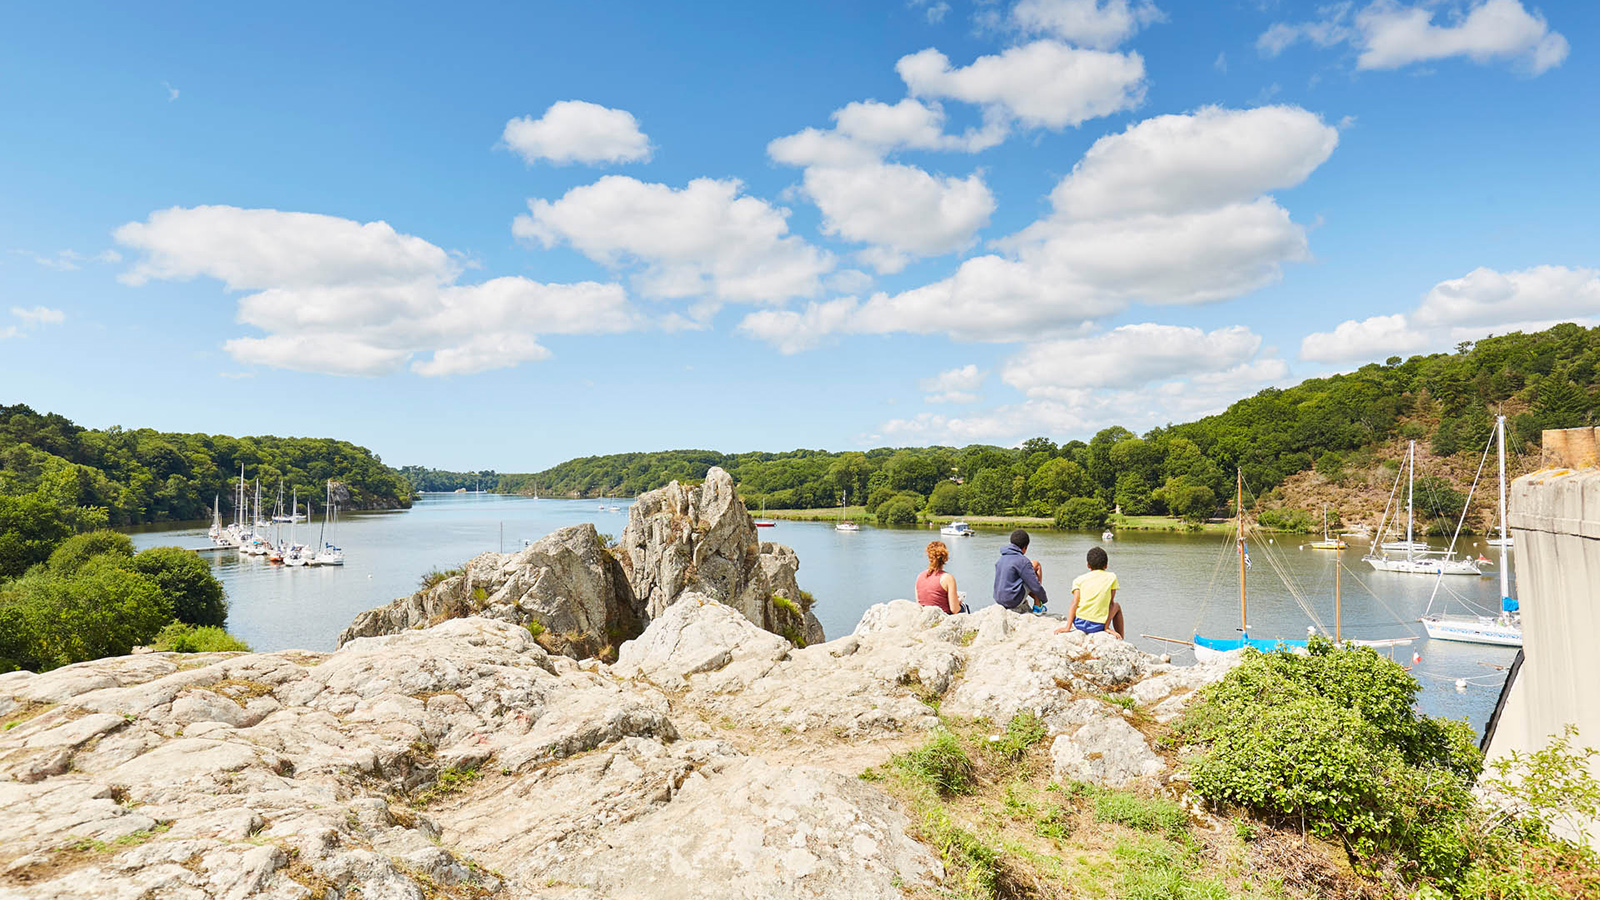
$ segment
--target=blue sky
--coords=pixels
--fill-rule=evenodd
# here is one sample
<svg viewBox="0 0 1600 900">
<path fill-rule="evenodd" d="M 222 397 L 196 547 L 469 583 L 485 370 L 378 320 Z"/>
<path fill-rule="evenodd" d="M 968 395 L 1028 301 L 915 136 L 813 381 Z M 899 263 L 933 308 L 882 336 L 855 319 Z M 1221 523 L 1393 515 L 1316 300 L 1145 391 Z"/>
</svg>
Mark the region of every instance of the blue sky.
<svg viewBox="0 0 1600 900">
<path fill-rule="evenodd" d="M 1147 0 L 766 4 L 285 5 L 250 11 L 199 4 L 5 7 L 0 21 L 0 400 L 61 412 L 86 425 L 345 437 L 394 463 L 527 472 L 575 455 L 681 447 L 747 450 L 1085 438 L 1111 423 L 1140 429 L 1213 411 L 1260 388 L 1516 328 L 1599 317 L 1600 79 L 1593 51 L 1600 9 L 1588 2 L 1459 0 L 1320 3 Z"/>
</svg>

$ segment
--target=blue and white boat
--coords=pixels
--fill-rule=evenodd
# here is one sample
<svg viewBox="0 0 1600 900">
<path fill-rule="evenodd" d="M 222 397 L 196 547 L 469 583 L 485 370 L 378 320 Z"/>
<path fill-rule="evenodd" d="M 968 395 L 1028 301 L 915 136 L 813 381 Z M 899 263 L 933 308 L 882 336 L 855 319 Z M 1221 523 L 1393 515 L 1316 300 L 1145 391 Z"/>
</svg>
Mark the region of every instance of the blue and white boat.
<svg viewBox="0 0 1600 900">
<path fill-rule="evenodd" d="M 1249 567 L 1249 560 L 1243 511 L 1242 469 L 1238 475 L 1238 485 L 1236 502 L 1237 518 L 1236 544 L 1238 557 L 1241 615 L 1241 625 L 1238 638 L 1210 638 L 1196 633 L 1193 637 L 1192 647 L 1196 661 L 1202 663 L 1214 660 L 1229 652 L 1250 648 L 1265 652 L 1284 650 L 1304 652 L 1310 642 L 1304 639 L 1252 638 L 1249 633 L 1246 594 L 1246 574 Z"/>
</svg>

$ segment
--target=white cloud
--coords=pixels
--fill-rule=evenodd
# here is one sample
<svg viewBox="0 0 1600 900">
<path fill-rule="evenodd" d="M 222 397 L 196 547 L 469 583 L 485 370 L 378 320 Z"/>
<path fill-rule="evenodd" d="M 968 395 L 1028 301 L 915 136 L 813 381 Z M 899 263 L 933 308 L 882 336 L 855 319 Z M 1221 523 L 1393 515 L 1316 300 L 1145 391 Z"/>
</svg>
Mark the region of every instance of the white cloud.
<svg viewBox="0 0 1600 900">
<path fill-rule="evenodd" d="M 1481 267 L 1460 278 L 1437 283 L 1411 315 L 1398 314 L 1343 322 L 1331 332 L 1313 333 L 1302 340 L 1301 358 L 1321 362 L 1369 361 L 1449 346 L 1459 341 L 1477 339 L 1491 333 L 1541 330 L 1564 320 L 1588 324 L 1600 318 L 1600 269 L 1545 266 L 1503 273 Z"/>
<path fill-rule="evenodd" d="M 1391 355 L 1407 355 L 1421 350 L 1428 345 L 1428 336 L 1411 328 L 1404 314 L 1397 314 L 1343 322 L 1332 332 L 1309 334 L 1301 341 L 1300 356 L 1303 360 L 1320 362 L 1336 362 L 1385 358 Z"/>
<path fill-rule="evenodd" d="M 1535 76 L 1562 63 L 1570 52 L 1565 36 L 1551 30 L 1543 16 L 1524 7 L 1521 0 L 1480 0 L 1469 2 L 1404 4 L 1395 0 L 1375 0 L 1357 11 L 1350 2 L 1324 7 L 1324 19 L 1299 24 L 1275 23 L 1257 39 L 1257 47 L 1264 55 L 1275 56 L 1301 40 L 1324 48 L 1347 42 L 1358 50 L 1358 69 L 1394 69 L 1415 63 L 1464 56 L 1480 64 L 1508 59 Z"/>
<path fill-rule="evenodd" d="M 1278 280 L 1284 263 L 1310 259 L 1307 235 L 1272 198 L 1259 192 L 1297 184 L 1328 157 L 1338 134 L 1311 114 L 1293 107 L 1241 111 L 1206 109 L 1187 116 L 1161 116 L 1099 140 L 1052 194 L 1054 213 L 995 245 L 1000 253 L 968 258 L 950 278 L 893 295 L 876 294 L 849 316 L 843 327 L 860 332 L 946 333 L 967 340 L 1024 340 L 1079 331 L 1092 320 L 1121 311 L 1133 303 L 1196 304 L 1242 295 Z"/>
<path fill-rule="evenodd" d="M 926 395 L 924 399 L 926 403 L 956 405 L 977 403 L 981 398 L 979 392 L 989 373 L 979 370 L 976 364 L 969 364 L 964 366 L 944 371 L 919 383 Z"/>
<path fill-rule="evenodd" d="M 880 430 L 888 436 L 912 442 L 960 444 L 986 442 L 1011 445 L 1036 435 L 1085 438 L 1106 427 L 1119 424 L 1137 431 L 1175 421 L 1186 421 L 1223 410 L 1238 398 L 1285 379 L 1289 369 L 1281 359 L 1270 357 L 1213 372 L 1133 389 L 1083 389 L 1075 391 L 1057 391 L 1058 398 L 1037 397 L 957 416 L 928 412 L 887 421 Z"/>
<path fill-rule="evenodd" d="M 1032 398 L 1069 399 L 1086 389 L 1129 389 L 1181 377 L 1225 372 L 1253 360 L 1263 340 L 1245 326 L 1233 326 L 1206 332 L 1198 328 L 1149 323 L 1124 325 L 1110 331 L 1087 337 L 1039 342 L 1028 345 L 1019 357 L 1004 366 L 1001 380 Z"/>
<path fill-rule="evenodd" d="M 908 5 L 913 8 L 924 7 L 926 21 L 930 24 L 937 24 L 942 22 L 951 9 L 950 3 L 940 0 L 909 0 Z"/>
<path fill-rule="evenodd" d="M 1050 196 L 1059 214 L 1080 220 L 1140 212 L 1171 213 L 1213 208 L 1300 184 L 1329 157 L 1338 143 L 1338 131 L 1307 110 L 1289 106 L 1266 106 L 1242 111 L 1208 107 L 1191 114 L 1157 116 L 1129 126 L 1124 132 L 1099 139 Z"/>
<path fill-rule="evenodd" d="M 1102 49 L 1112 49 L 1128 39 L 1142 27 L 1165 20 L 1162 13 L 1150 0 L 1020 0 L 1011 12 L 1012 22 L 1024 31 L 1050 35 L 1080 46 Z"/>
<path fill-rule="evenodd" d="M 933 47 L 901 58 L 895 67 L 914 97 L 953 99 L 983 107 L 986 116 L 1002 120 L 1014 120 L 1026 127 L 1060 129 L 1138 106 L 1144 98 L 1144 65 L 1138 53 L 1118 53 L 1076 48 L 1049 39 L 1007 49 L 998 55 L 980 57 L 967 67 L 953 67 L 945 55 Z"/>
<path fill-rule="evenodd" d="M 423 375 L 465 374 L 548 357 L 535 335 L 604 333 L 629 329 L 640 324 L 620 284 L 545 284 L 521 277 L 503 277 L 471 285 L 458 284 L 463 269 L 452 254 L 422 239 L 397 232 L 385 222 L 362 223 L 331 216 L 263 209 L 209 206 L 161 210 L 115 230 L 117 242 L 142 254 L 120 279 L 134 286 L 157 280 L 218 279 L 228 290 L 248 292 L 238 300 L 238 320 L 265 333 L 226 341 L 226 350 L 241 362 L 340 375 L 378 375 L 396 371 L 408 362 Z"/>
<path fill-rule="evenodd" d="M 70 249 L 63 249 L 52 255 L 40 254 L 25 250 L 14 250 L 10 252 L 28 257 L 39 265 L 59 271 L 74 271 L 80 269 L 83 264 L 88 262 L 111 263 L 121 262 L 121 255 L 114 250 L 108 249 L 92 255 L 83 253 Z"/>
<path fill-rule="evenodd" d="M 560 165 L 572 163 L 597 164 L 647 161 L 652 154 L 648 139 L 631 113 L 583 101 L 557 101 L 538 120 L 528 116 L 510 119 L 503 130 L 503 142 L 531 165 L 542 159 Z"/>
<path fill-rule="evenodd" d="M 8 326 L 4 328 L 0 328 L 0 340 L 5 340 L 15 338 L 21 336 L 21 331 L 15 326 Z"/>
<path fill-rule="evenodd" d="M 166 89 L 169 102 L 174 102 L 179 98 L 180 94 L 179 90 L 166 81 L 162 81 L 162 86 Z"/>
<path fill-rule="evenodd" d="M 1504 273 L 1481 267 L 1461 278 L 1442 282 L 1429 291 L 1413 317 L 1419 325 L 1502 326 L 1513 323 L 1565 320 L 1600 315 L 1600 269 L 1545 266 Z"/>
<path fill-rule="evenodd" d="M 63 324 L 65 316 L 62 310 L 41 306 L 26 308 L 12 306 L 9 312 L 15 317 L 22 320 L 25 325 L 34 326 L 49 324 Z"/>
<path fill-rule="evenodd" d="M 718 302 L 781 302 L 790 298 L 815 296 L 821 289 L 820 279 L 835 266 L 831 255 L 788 233 L 787 211 L 743 193 L 739 180 L 696 179 L 680 190 L 623 176 L 607 176 L 592 184 L 574 188 L 558 200 L 530 199 L 529 213 L 515 217 L 513 234 L 548 248 L 564 243 L 609 268 L 633 270 L 635 289 L 643 295 L 668 299 L 698 297 L 710 301 L 701 311 L 713 311 Z"/>
<path fill-rule="evenodd" d="M 857 305 L 853 298 L 841 298 L 831 301 L 809 304 L 801 311 L 769 309 L 752 312 L 743 319 L 737 327 L 740 332 L 750 337 L 770 343 L 786 356 L 817 346 L 827 335 L 846 330 Z"/>
</svg>

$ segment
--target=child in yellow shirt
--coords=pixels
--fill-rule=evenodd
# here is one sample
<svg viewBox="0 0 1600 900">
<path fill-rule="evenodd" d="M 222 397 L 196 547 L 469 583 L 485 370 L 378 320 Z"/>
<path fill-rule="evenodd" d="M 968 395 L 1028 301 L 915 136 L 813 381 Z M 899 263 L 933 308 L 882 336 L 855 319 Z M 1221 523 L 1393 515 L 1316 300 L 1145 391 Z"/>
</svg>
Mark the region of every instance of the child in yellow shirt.
<svg viewBox="0 0 1600 900">
<path fill-rule="evenodd" d="M 1076 630 L 1089 634 L 1105 631 L 1120 639 L 1125 634 L 1122 607 L 1114 600 L 1119 584 L 1115 574 L 1107 571 L 1108 557 L 1104 549 L 1098 546 L 1089 549 L 1087 556 L 1088 571 L 1072 582 L 1072 600 L 1067 613 L 1072 624 L 1056 629 L 1058 634 Z"/>
</svg>

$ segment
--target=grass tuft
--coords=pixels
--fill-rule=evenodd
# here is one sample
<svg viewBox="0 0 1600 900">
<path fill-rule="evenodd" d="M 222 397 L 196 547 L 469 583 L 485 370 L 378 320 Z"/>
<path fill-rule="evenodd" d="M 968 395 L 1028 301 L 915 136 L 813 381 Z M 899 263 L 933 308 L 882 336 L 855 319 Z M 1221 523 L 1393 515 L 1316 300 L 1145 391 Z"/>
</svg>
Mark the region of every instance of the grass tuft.
<svg viewBox="0 0 1600 900">
<path fill-rule="evenodd" d="M 975 786 L 973 763 L 966 753 L 959 738 L 947 730 L 941 729 L 922 746 L 894 757 L 893 762 L 908 778 L 930 788 L 943 797 L 971 793 Z"/>
</svg>

